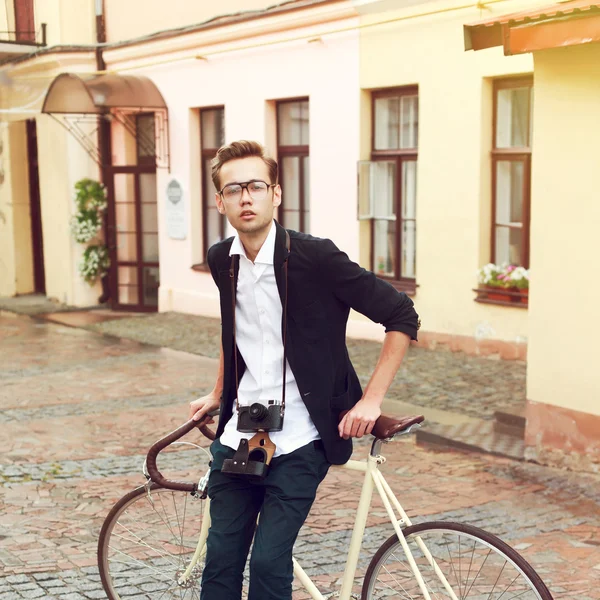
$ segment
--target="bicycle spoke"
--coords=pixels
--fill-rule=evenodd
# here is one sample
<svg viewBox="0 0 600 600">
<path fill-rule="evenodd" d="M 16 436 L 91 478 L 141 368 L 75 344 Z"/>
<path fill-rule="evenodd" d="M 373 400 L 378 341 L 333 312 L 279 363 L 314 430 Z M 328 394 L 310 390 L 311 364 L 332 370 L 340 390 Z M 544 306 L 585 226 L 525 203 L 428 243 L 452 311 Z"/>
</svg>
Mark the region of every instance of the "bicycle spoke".
<svg viewBox="0 0 600 600">
<path fill-rule="evenodd" d="M 155 567 L 145 563 L 130 556 L 126 554 L 119 550 L 115 550 L 117 553 L 122 554 L 128 558 L 129 558 L 135 562 L 127 562 L 121 561 L 111 560 L 111 562 L 119 564 L 124 564 L 134 566 L 139 565 L 145 568 L 147 568 L 157 573 L 162 576 L 168 577 L 167 575 Z M 109 546 L 109 548 L 114 549 Z"/>
<path fill-rule="evenodd" d="M 488 549 L 487 555 L 486 556 L 475 577 L 472 584 L 467 593 L 467 597 L 470 592 L 472 588 L 480 574 L 491 553 L 491 549 Z"/>
<path fill-rule="evenodd" d="M 475 555 L 475 551 L 476 545 L 474 540 L 473 543 L 470 562 L 466 580 L 465 581 L 465 590 L 466 590 L 468 583 L 469 577 L 473 563 L 474 555 Z M 468 595 L 468 592 L 467 592 L 464 597 L 465 599 Z"/>
<path fill-rule="evenodd" d="M 446 546 L 447 549 L 451 567 L 454 574 L 455 579 L 456 579 L 459 586 L 459 593 L 461 593 L 460 590 L 460 580 L 458 579 L 457 578 L 456 573 L 450 552 L 450 545 L 449 542 Z M 444 534 L 444 539 L 446 539 L 446 534 Z"/>
<path fill-rule="evenodd" d="M 170 524 L 170 523 L 165 520 L 163 520 L 163 521 L 171 533 L 175 542 L 176 544 L 177 542 L 177 537 L 172 528 Z M 168 519 L 167 515 L 167 512 L 162 499 L 162 495 L 158 493 L 159 500 L 163 509 L 164 514 Z"/>
<path fill-rule="evenodd" d="M 492 598 L 492 594 L 498 582 L 499 581 L 505 566 L 506 566 L 507 562 L 506 560 L 495 581 L 491 591 L 489 595 L 489 598 Z"/>
<path fill-rule="evenodd" d="M 177 559 L 177 557 L 169 553 L 164 553 L 157 549 L 156 549 L 144 542 L 144 540 L 130 531 L 119 523 L 119 524 L 135 537 L 139 540 L 141 546 L 145 547 L 157 553 L 161 558 L 165 558 L 169 557 Z M 131 542 L 135 541 L 113 531 L 113 536 Z M 178 562 L 171 562 L 172 565 L 176 567 L 178 566 Z"/>
</svg>

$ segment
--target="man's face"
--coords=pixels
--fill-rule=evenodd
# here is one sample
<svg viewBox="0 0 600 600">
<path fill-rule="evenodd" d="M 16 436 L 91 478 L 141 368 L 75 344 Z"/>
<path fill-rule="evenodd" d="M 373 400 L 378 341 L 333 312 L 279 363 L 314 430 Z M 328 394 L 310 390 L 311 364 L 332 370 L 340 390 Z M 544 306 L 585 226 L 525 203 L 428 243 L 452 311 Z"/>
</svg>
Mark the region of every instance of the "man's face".
<svg viewBox="0 0 600 600">
<path fill-rule="evenodd" d="M 222 194 L 216 193 L 216 202 L 219 212 L 226 215 L 232 226 L 241 233 L 255 233 L 267 227 L 272 221 L 275 207 L 279 206 L 281 202 L 281 190 L 279 185 L 273 186 L 268 173 L 268 167 L 260 157 L 247 157 L 228 161 L 222 167 L 220 173 L 220 182 Z"/>
</svg>

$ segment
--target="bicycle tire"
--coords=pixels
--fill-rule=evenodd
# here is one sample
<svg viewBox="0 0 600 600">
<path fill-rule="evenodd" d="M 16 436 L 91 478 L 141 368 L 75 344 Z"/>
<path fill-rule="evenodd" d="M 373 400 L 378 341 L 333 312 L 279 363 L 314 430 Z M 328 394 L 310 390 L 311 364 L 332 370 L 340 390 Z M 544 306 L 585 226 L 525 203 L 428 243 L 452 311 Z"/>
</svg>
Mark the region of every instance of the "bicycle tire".
<svg viewBox="0 0 600 600">
<path fill-rule="evenodd" d="M 515 550 L 495 535 L 471 525 L 449 522 L 427 522 L 403 528 L 403 533 L 414 555 L 432 598 L 451 598 L 425 557 L 416 545 L 415 537 L 421 537 L 455 592 L 458 586 L 461 600 L 468 599 L 474 587 L 475 598 L 504 599 L 514 596 L 506 594 L 508 588 L 496 587 L 501 578 L 511 582 L 509 588 L 518 580 L 524 591 L 514 588 L 520 600 L 553 600 L 549 590 L 531 565 Z M 385 565 L 396 549 L 401 557 L 405 556 L 397 536 L 393 535 L 382 544 L 373 557 L 365 574 L 360 600 L 377 600 L 390 597 L 397 599 L 423 597 L 412 571 L 405 564 L 396 579 Z M 458 572 L 450 553 L 450 543 L 442 544 L 448 547 L 439 554 L 440 546 L 436 539 L 441 535 L 447 534 L 458 539 Z M 482 563 L 477 574 L 473 573 L 473 581 L 469 579 L 475 556 L 476 544 L 481 544 L 477 557 Z M 493 551 L 494 557 L 489 565 L 491 576 L 490 580 L 479 579 L 482 570 Z M 461 539 L 472 541 L 472 548 L 467 544 L 464 548 L 465 558 L 470 560 L 467 569 L 461 555 Z M 403 589 L 389 593 L 391 579 Z M 379 587 L 376 583 L 384 567 L 386 572 Z M 446 551 L 450 561 L 450 568 L 441 568 L 447 564 Z M 463 564 L 467 573 L 463 582 Z M 479 552 L 487 554 L 482 561 Z M 503 570 L 509 565 L 506 578 Z M 408 589 L 403 585 L 403 581 L 410 585 Z M 492 564 L 497 557 L 499 564 Z M 511 581 L 512 573 L 516 578 Z M 489 592 L 485 590 L 491 586 Z"/>
<path fill-rule="evenodd" d="M 173 503 L 184 501 L 188 498 L 193 502 L 197 502 L 198 509 L 194 511 L 193 519 L 194 527 L 183 531 L 184 523 L 179 523 L 178 529 L 181 534 L 182 550 L 178 556 L 166 550 L 164 546 L 156 550 L 156 557 L 148 556 L 151 546 L 141 532 L 132 531 L 128 521 L 122 526 L 126 533 L 126 537 L 116 533 L 115 529 L 130 508 L 137 509 L 142 514 L 146 503 L 151 504 L 146 486 L 138 487 L 121 498 L 109 512 L 102 526 L 98 542 L 98 566 L 102 584 L 108 600 L 124 600 L 133 596 L 148 599 L 161 597 L 165 600 L 172 598 L 191 600 L 199 599 L 200 587 L 201 565 L 198 564 L 188 588 L 177 585 L 177 577 L 188 563 L 198 538 L 203 512 L 203 501 L 195 501 L 189 493 L 170 490 L 152 483 L 150 487 L 151 498 L 162 503 L 161 494 L 173 494 Z M 120 537 L 141 549 L 130 557 L 130 561 L 122 560 L 111 561 L 111 555 L 121 553 L 127 556 L 125 549 L 114 548 L 119 544 Z M 171 528 L 166 544 L 174 546 L 172 538 L 178 539 L 175 533 Z M 154 533 L 157 545 L 163 544 L 162 535 Z M 184 537 L 191 542 L 184 549 Z M 165 508 L 163 524 L 168 516 Z M 171 587 L 173 591 L 172 595 L 167 595 Z M 157 587 L 166 584 L 167 588 Z M 131 568 L 127 572 L 127 564 Z"/>
</svg>

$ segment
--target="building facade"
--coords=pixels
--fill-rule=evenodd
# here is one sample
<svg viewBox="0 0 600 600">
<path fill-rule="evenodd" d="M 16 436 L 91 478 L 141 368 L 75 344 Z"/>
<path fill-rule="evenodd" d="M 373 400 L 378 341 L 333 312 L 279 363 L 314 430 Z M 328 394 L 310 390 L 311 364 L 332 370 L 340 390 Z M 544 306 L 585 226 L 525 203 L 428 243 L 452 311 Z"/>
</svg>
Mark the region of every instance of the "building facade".
<svg viewBox="0 0 600 600">
<path fill-rule="evenodd" d="M 287 227 L 330 238 L 352 258 L 413 297 L 423 322 L 419 343 L 429 347 L 444 344 L 467 353 L 528 360 L 528 445 L 535 456 L 545 456 L 543 420 L 578 423 L 560 444 L 563 455 L 583 456 L 590 436 L 581 432 L 588 416 L 600 417 L 599 382 L 594 376 L 591 328 L 593 303 L 586 261 L 596 248 L 593 233 L 598 214 L 589 194 L 597 177 L 593 106 L 598 102 L 597 40 L 584 47 L 504 53 L 501 35 L 481 52 L 465 52 L 465 40 L 476 48 L 485 25 L 470 26 L 480 20 L 508 26 L 504 16 L 540 7 L 540 1 L 516 0 L 399 2 L 395 0 L 297 0 L 272 6 L 269 1 L 225 1 L 218 16 L 207 3 L 176 2 L 162 20 L 162 3 L 104 1 L 76 14 L 79 46 L 52 46 L 0 65 L 0 72 L 10 84 L 2 97 L 3 155 L 11 157 L 0 193 L 0 209 L 5 214 L 0 294 L 9 295 L 36 290 L 35 207 L 31 199 L 31 120 L 36 124 L 45 292 L 72 305 L 95 305 L 100 289 L 86 286 L 77 274 L 78 249 L 68 232 L 73 182 L 87 176 L 103 180 L 108 192 L 106 239 L 112 257 L 108 285 L 113 309 L 175 311 L 218 317 L 218 294 L 205 264 L 208 247 L 233 232 L 215 208 L 209 162 L 220 145 L 238 139 L 258 139 L 279 161 L 283 201 L 276 218 Z M 531 270 L 531 289 L 494 293 L 478 282 L 478 270 L 488 263 L 509 263 Z M 90 98 L 76 107 L 97 119 L 80 142 L 101 130 L 95 152 L 87 152 L 58 123 L 75 107 L 67 98 Z M 569 272 L 569 289 L 576 293 L 577 309 L 569 316 L 574 328 L 557 317 L 558 272 Z M 382 328 L 351 312 L 348 335 L 382 340 Z M 581 110 L 567 109 L 575 90 Z M 568 212 L 562 202 L 567 196 L 575 208 Z M 55 29 L 48 16 L 47 39 Z M 94 40 L 107 40 L 99 53 Z M 132 21 L 126 10 L 141 16 Z"/>
</svg>

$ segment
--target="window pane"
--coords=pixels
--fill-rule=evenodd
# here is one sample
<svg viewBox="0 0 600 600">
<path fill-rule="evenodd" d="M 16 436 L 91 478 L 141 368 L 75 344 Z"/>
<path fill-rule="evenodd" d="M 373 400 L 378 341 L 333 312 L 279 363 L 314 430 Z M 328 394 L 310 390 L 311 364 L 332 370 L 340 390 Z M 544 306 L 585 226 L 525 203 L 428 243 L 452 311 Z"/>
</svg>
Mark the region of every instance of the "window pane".
<svg viewBox="0 0 600 600">
<path fill-rule="evenodd" d="M 131 203 L 120 203 L 115 205 L 116 215 L 116 229 L 120 232 L 136 232 L 136 213 L 135 204 Z"/>
<path fill-rule="evenodd" d="M 523 242 L 522 244 L 523 233 L 521 229 L 517 228 L 511 228 L 500 226 L 496 228 L 495 259 L 496 263 L 500 264 L 504 263 L 518 265 L 523 265 L 522 255 L 523 257 Z"/>
<path fill-rule="evenodd" d="M 374 270 L 377 275 L 390 277 L 394 277 L 396 270 L 395 266 L 396 246 L 396 222 L 388 220 L 375 220 L 374 227 Z"/>
<path fill-rule="evenodd" d="M 154 204 L 145 203 L 141 205 L 142 219 L 142 231 L 148 233 L 158 233 L 158 227 L 157 206 L 158 205 Z"/>
<path fill-rule="evenodd" d="M 137 284 L 136 286 L 119 285 L 118 290 L 118 302 L 123 305 L 139 305 L 139 297 Z"/>
<path fill-rule="evenodd" d="M 221 241 L 221 229 L 220 224 L 223 216 L 218 211 L 216 207 L 212 206 L 207 209 L 207 249 L 214 244 Z"/>
<path fill-rule="evenodd" d="M 402 116 L 401 133 L 401 148 L 417 148 L 418 144 L 418 96 L 415 95 L 411 96 L 403 96 L 401 99 L 401 112 Z"/>
<path fill-rule="evenodd" d="M 133 285 L 137 285 L 138 281 L 138 272 L 137 267 L 119 266 L 118 269 L 118 281 L 121 286 L 126 284 Z"/>
<path fill-rule="evenodd" d="M 220 148 L 225 142 L 224 119 L 224 108 L 215 108 L 217 109 L 201 110 L 201 143 L 203 149 Z"/>
<path fill-rule="evenodd" d="M 121 174 L 114 174 L 114 181 L 115 201 L 116 203 L 125 202 L 135 202 L 135 176 L 132 174 Z"/>
<path fill-rule="evenodd" d="M 374 103 L 375 119 L 375 149 L 396 149 L 400 148 L 399 141 L 400 107 L 400 98 L 396 97 L 387 97 L 385 98 L 376 98 Z"/>
<path fill-rule="evenodd" d="M 158 267 L 144 267 L 143 272 L 144 286 L 143 284 L 144 304 L 146 306 L 158 306 L 159 271 Z"/>
<path fill-rule="evenodd" d="M 277 104 L 278 135 L 279 145 L 283 146 L 290 145 L 309 145 L 309 101 L 298 101 L 296 102 L 285 102 Z"/>
<path fill-rule="evenodd" d="M 374 103 L 375 119 L 375 150 L 417 148 L 418 144 L 418 95 L 407 95 L 403 96 L 376 98 Z"/>
<path fill-rule="evenodd" d="M 302 160 L 303 171 L 304 181 L 303 185 L 304 197 L 304 222 L 303 233 L 310 233 L 310 180 L 309 157 L 304 157 L 300 160 Z"/>
<path fill-rule="evenodd" d="M 145 233 L 142 240 L 143 252 L 143 262 L 159 262 L 158 235 L 153 233 Z"/>
<path fill-rule="evenodd" d="M 117 261 L 133 262 L 137 261 L 137 235 L 134 233 L 117 233 L 116 240 L 117 238 Z"/>
<path fill-rule="evenodd" d="M 300 157 L 294 156 L 284 156 L 281 161 L 281 169 L 282 205 L 285 210 L 299 210 L 300 206 Z"/>
<path fill-rule="evenodd" d="M 531 114 L 531 86 L 497 90 L 496 143 L 496 148 L 526 147 L 530 146 Z"/>
<path fill-rule="evenodd" d="M 512 224 L 522 224 L 523 216 L 523 193 L 525 170 L 525 164 L 521 161 L 498 161 L 496 168 L 496 223 L 505 225 Z"/>
<path fill-rule="evenodd" d="M 157 192 L 156 173 L 141 173 L 139 177 L 140 193 L 141 202 L 146 203 L 157 203 Z"/>
<path fill-rule="evenodd" d="M 371 192 L 373 200 L 374 218 L 384 218 L 395 217 L 396 213 L 395 206 L 395 194 L 396 184 L 395 180 L 396 172 L 396 164 L 392 161 L 374 161 L 372 165 Z"/>
<path fill-rule="evenodd" d="M 417 161 L 404 161 L 402 164 L 402 215 L 403 219 L 416 219 L 416 185 Z"/>
<path fill-rule="evenodd" d="M 136 122 L 137 124 L 136 132 L 138 157 L 143 158 L 154 158 L 156 150 L 155 123 L 154 114 L 147 114 L 145 115 L 139 115 Z"/>
<path fill-rule="evenodd" d="M 215 204 L 214 199 L 214 195 L 217 191 L 215 187 L 213 182 L 212 175 L 211 163 L 212 159 L 205 159 L 204 166 L 204 176 L 205 182 L 204 182 L 206 194 L 207 205 L 210 206 Z"/>
<path fill-rule="evenodd" d="M 403 221 L 402 244 L 402 254 L 401 277 L 415 278 L 416 260 L 416 225 L 415 221 L 410 220 L 408 221 Z"/>
</svg>

